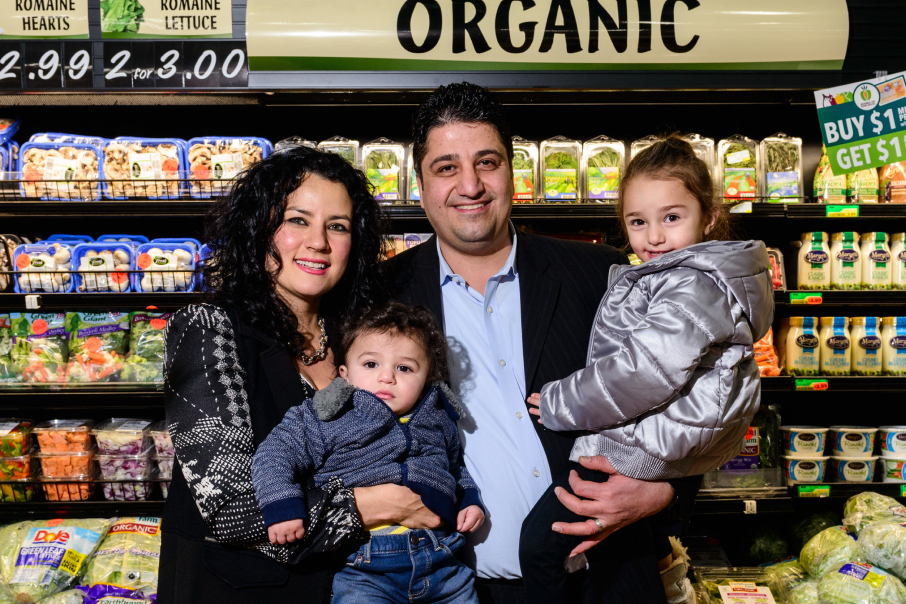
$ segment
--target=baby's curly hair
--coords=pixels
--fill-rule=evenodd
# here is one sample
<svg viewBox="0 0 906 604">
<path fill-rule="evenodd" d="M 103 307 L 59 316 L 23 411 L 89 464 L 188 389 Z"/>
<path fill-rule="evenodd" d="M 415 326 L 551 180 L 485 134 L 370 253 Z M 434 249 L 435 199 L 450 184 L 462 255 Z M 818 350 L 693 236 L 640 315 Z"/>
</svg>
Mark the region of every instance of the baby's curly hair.
<svg viewBox="0 0 906 604">
<path fill-rule="evenodd" d="M 449 377 L 446 340 L 433 315 L 426 307 L 418 305 L 412 307 L 399 303 L 393 302 L 383 306 L 365 311 L 350 318 L 342 325 L 340 343 L 335 352 L 337 366 L 346 364 L 346 355 L 357 337 L 370 333 L 379 333 L 396 332 L 419 342 L 424 348 L 429 364 L 427 384 L 439 381 L 447 381 Z"/>
</svg>

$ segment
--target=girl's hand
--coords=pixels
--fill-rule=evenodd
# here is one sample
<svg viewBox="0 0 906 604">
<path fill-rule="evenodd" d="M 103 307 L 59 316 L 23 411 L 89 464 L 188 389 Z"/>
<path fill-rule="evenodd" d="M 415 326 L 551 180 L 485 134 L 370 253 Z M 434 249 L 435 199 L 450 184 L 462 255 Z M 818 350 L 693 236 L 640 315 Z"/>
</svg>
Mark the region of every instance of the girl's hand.
<svg viewBox="0 0 906 604">
<path fill-rule="evenodd" d="M 528 404 L 532 406 L 529 409 L 529 413 L 539 417 L 537 421 L 538 423 L 543 425 L 543 422 L 540 418 L 541 414 L 540 409 L 540 393 L 533 393 L 527 400 Z"/>
<path fill-rule="evenodd" d="M 481 508 L 476 505 L 471 505 L 459 511 L 457 519 L 457 531 L 463 533 L 467 532 L 470 533 L 479 529 L 485 519 L 485 515 Z"/>
<path fill-rule="evenodd" d="M 268 527 L 268 537 L 272 544 L 283 544 L 292 543 L 303 538 L 305 533 L 304 527 L 302 519 L 295 519 L 273 524 Z"/>
<path fill-rule="evenodd" d="M 422 502 L 421 497 L 406 487 L 392 484 L 385 484 L 371 487 L 359 487 L 353 489 L 357 507 L 365 528 L 386 524 L 398 524 L 414 529 L 438 529 L 442 524 L 442 520 Z"/>
</svg>

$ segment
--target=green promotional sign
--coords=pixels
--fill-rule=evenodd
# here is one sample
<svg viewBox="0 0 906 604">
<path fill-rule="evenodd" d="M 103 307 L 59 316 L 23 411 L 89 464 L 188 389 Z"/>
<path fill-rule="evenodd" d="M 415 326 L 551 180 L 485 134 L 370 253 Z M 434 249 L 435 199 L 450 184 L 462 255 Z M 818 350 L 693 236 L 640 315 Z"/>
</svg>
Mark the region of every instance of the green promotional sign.
<svg viewBox="0 0 906 604">
<path fill-rule="evenodd" d="M 816 104 L 824 142 L 833 173 L 838 175 L 860 171 L 906 160 L 906 71 L 888 76 L 815 92 Z"/>
</svg>

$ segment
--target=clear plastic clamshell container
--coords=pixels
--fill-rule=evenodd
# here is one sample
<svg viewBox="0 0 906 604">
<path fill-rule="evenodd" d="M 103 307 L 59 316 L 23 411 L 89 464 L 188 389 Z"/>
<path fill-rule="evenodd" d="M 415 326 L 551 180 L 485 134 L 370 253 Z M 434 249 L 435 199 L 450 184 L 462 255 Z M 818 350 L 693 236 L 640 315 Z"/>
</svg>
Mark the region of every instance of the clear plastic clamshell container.
<svg viewBox="0 0 906 604">
<path fill-rule="evenodd" d="M 689 143 L 698 158 L 704 161 L 712 178 L 716 178 L 715 145 L 715 141 L 711 138 L 703 137 L 699 134 L 691 133 L 680 137 L 685 141 Z"/>
<path fill-rule="evenodd" d="M 658 142 L 663 140 L 663 138 L 655 135 L 648 135 L 632 142 L 630 146 L 630 160 L 636 156 L 640 152 Z"/>
<path fill-rule="evenodd" d="M 802 139 L 789 136 L 782 132 L 778 132 L 772 136 L 766 138 L 759 143 L 760 158 L 758 182 L 759 196 L 766 197 L 769 202 L 797 202 L 804 193 L 804 188 L 802 164 Z"/>
<path fill-rule="evenodd" d="M 160 478 L 168 481 L 166 482 L 160 482 L 163 498 L 167 498 L 173 471 L 175 461 L 175 457 L 155 454 L 155 459 L 157 463 Z"/>
<path fill-rule="evenodd" d="M 157 454 L 163 456 L 175 456 L 175 449 L 171 439 L 166 420 L 160 420 L 151 426 L 149 432 L 152 438 L 154 445 Z"/>
<path fill-rule="evenodd" d="M 31 450 L 33 421 L 29 419 L 9 418 L 0 418 L 0 457 L 16 457 L 25 455 Z"/>
<path fill-rule="evenodd" d="M 16 293 L 67 293 L 73 290 L 74 284 L 71 273 L 72 255 L 73 246 L 59 242 L 42 242 L 33 244 L 24 244 L 17 246 L 13 253 L 13 263 L 17 272 L 15 289 Z"/>
<path fill-rule="evenodd" d="M 758 194 L 758 167 L 760 163 L 760 149 L 758 143 L 752 139 L 741 135 L 734 135 L 719 142 L 717 158 L 719 171 L 718 184 L 719 196 L 724 198 L 725 202 L 731 203 L 739 201 L 754 201 Z"/>
<path fill-rule="evenodd" d="M 178 199 L 183 191 L 183 187 L 180 173 L 188 170 L 186 142 L 179 139 L 158 138 L 120 137 L 115 140 L 108 141 L 104 149 L 105 156 L 104 167 L 105 178 L 109 181 L 105 193 L 109 199 L 125 199 L 137 197 L 147 197 L 151 199 Z"/>
<path fill-rule="evenodd" d="M 92 237 L 88 235 L 57 234 L 53 234 L 45 240 L 48 242 L 70 242 L 89 243 L 95 241 Z"/>
<path fill-rule="evenodd" d="M 75 290 L 79 293 L 109 293 L 116 292 L 121 293 L 131 291 L 131 283 L 130 274 L 133 264 L 133 248 L 131 243 L 106 243 L 94 242 L 77 245 L 72 252 L 72 262 L 76 266 L 75 281 Z"/>
<path fill-rule="evenodd" d="M 582 176 L 582 197 L 599 202 L 614 203 L 618 197 L 620 180 L 624 164 L 625 152 L 625 146 L 623 142 L 602 135 L 583 143 Z"/>
<path fill-rule="evenodd" d="M 92 448 L 91 431 L 95 424 L 94 420 L 84 419 L 62 419 L 45 421 L 35 426 L 33 430 L 42 453 L 62 453 L 87 451 Z"/>
<path fill-rule="evenodd" d="M 11 137 L 15 135 L 18 130 L 20 120 L 8 118 L 0 118 L 0 144 L 4 144 L 11 139 Z"/>
<path fill-rule="evenodd" d="M 194 290 L 195 279 L 194 274 L 197 252 L 193 246 L 182 243 L 147 243 L 136 248 L 133 278 L 133 290 L 140 292 L 188 292 Z"/>
<path fill-rule="evenodd" d="M 57 478 L 45 476 L 40 476 L 39 479 L 47 501 L 55 502 L 66 501 L 82 501 L 90 499 L 95 494 L 96 483 L 91 482 L 95 475 L 90 476 Z"/>
<path fill-rule="evenodd" d="M 58 453 L 52 453 L 38 452 L 33 455 L 40 463 L 43 477 L 60 478 L 83 477 L 93 475 L 96 469 L 95 461 L 96 449 L 85 451 Z"/>
<path fill-rule="evenodd" d="M 0 480 L 4 481 L 15 480 L 19 480 L 31 478 L 33 473 L 32 460 L 32 454 L 19 455 L 21 456 L 0 457 Z"/>
<path fill-rule="evenodd" d="M 274 153 L 279 152 L 290 148 L 299 147 L 305 147 L 313 149 L 317 149 L 317 142 L 305 139 L 305 138 L 297 136 L 293 136 L 281 140 L 276 143 L 274 147 Z"/>
<path fill-rule="evenodd" d="M 562 136 L 556 136 L 541 143 L 540 150 L 544 173 L 544 183 L 545 197 L 548 201 L 573 203 L 578 199 L 579 183 L 579 166 L 582 149 L 580 141 L 566 138 Z"/>
<path fill-rule="evenodd" d="M 403 171 L 405 150 L 403 145 L 382 137 L 364 145 L 362 151 L 364 171 L 368 180 L 374 188 L 374 198 L 380 201 L 398 201 L 401 197 L 401 190 L 403 190 Z"/>
<path fill-rule="evenodd" d="M 335 136 L 317 144 L 318 150 L 338 154 L 354 167 L 360 168 L 359 155 L 359 141 L 349 139 L 339 136 Z"/>
<path fill-rule="evenodd" d="M 187 141 L 188 148 L 187 155 L 190 194 L 196 198 L 208 198 L 213 194 L 221 194 L 228 191 L 232 181 L 241 171 L 266 158 L 270 153 L 272 146 L 268 140 L 257 137 L 198 137 Z"/>
<path fill-rule="evenodd" d="M 414 156 L 414 146 L 411 142 L 407 148 L 407 171 L 408 193 L 407 198 L 410 202 L 419 201 L 420 199 L 420 194 L 417 182 L 417 173 L 415 169 Z"/>
<path fill-rule="evenodd" d="M 513 203 L 533 203 L 538 194 L 539 174 L 539 146 L 537 142 L 527 140 L 519 136 L 512 136 L 513 148 L 513 172 L 514 190 Z"/>
<path fill-rule="evenodd" d="M 101 477 L 109 482 L 103 483 L 103 491 L 105 499 L 112 501 L 144 501 L 148 499 L 153 483 L 149 482 L 134 482 L 151 477 L 153 468 L 151 450 L 135 455 L 113 454 L 97 454 Z"/>
<path fill-rule="evenodd" d="M 697 596 L 700 602 L 709 602 L 719 603 L 736 601 L 732 594 L 737 593 L 747 596 L 744 601 L 759 602 L 769 602 L 768 595 L 777 601 L 770 587 L 772 575 L 765 569 L 760 567 L 747 568 L 743 567 L 737 568 L 699 568 L 695 569 L 696 586 Z M 761 599 L 757 596 L 766 596 Z"/>
<path fill-rule="evenodd" d="M 101 182 L 104 178 L 103 166 L 105 159 L 102 149 L 88 143 L 50 143 L 30 142 L 23 145 L 20 152 L 17 171 L 22 173 L 23 182 L 19 183 L 20 192 L 23 197 L 57 201 L 95 201 L 100 199 L 103 186 Z"/>
<path fill-rule="evenodd" d="M 92 431 L 97 441 L 99 450 L 101 454 L 136 455 L 144 453 L 151 447 L 152 443 L 150 432 L 151 420 L 131 418 L 111 418 L 97 425 Z"/>
</svg>

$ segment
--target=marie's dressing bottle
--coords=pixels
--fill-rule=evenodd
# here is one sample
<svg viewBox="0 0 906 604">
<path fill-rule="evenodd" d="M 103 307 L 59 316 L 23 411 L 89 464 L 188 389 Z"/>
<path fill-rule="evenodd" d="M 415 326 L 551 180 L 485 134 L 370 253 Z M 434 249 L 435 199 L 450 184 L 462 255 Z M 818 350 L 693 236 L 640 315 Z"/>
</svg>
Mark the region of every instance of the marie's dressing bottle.
<svg viewBox="0 0 906 604">
<path fill-rule="evenodd" d="M 859 243 L 860 239 L 859 233 L 853 232 L 843 232 L 831 234 L 830 259 L 831 268 L 830 289 L 839 290 L 861 290 L 862 272 Z"/>
<path fill-rule="evenodd" d="M 853 317 L 851 335 L 852 347 L 852 367 L 851 374 L 858 376 L 873 376 L 882 375 L 883 364 L 882 359 L 882 344 L 881 331 L 882 327 L 880 317 Z"/>
<path fill-rule="evenodd" d="M 882 338 L 883 362 L 883 375 L 906 375 L 906 317 L 884 317 L 882 321 L 883 325 Z"/>
<path fill-rule="evenodd" d="M 799 252 L 797 288 L 801 290 L 824 290 L 830 287 L 830 252 L 827 233 L 823 232 L 802 233 L 802 245 Z"/>
<path fill-rule="evenodd" d="M 790 325 L 785 344 L 786 352 L 785 365 L 788 375 L 795 376 L 812 376 L 819 375 L 820 367 L 820 343 L 816 327 L 816 319 L 812 317 L 790 317 Z"/>
<path fill-rule="evenodd" d="M 890 245 L 892 274 L 891 289 L 906 289 L 906 233 L 893 233 L 891 236 L 891 241 Z"/>
<path fill-rule="evenodd" d="M 891 286 L 891 254 L 887 242 L 887 234 L 880 232 L 872 232 L 861 235 L 862 289 L 879 290 L 888 290 Z"/>
<path fill-rule="evenodd" d="M 851 371 L 852 357 L 851 341 L 848 327 L 849 319 L 845 317 L 820 317 L 821 326 L 820 347 L 821 375 L 832 376 L 850 375 Z"/>
</svg>

